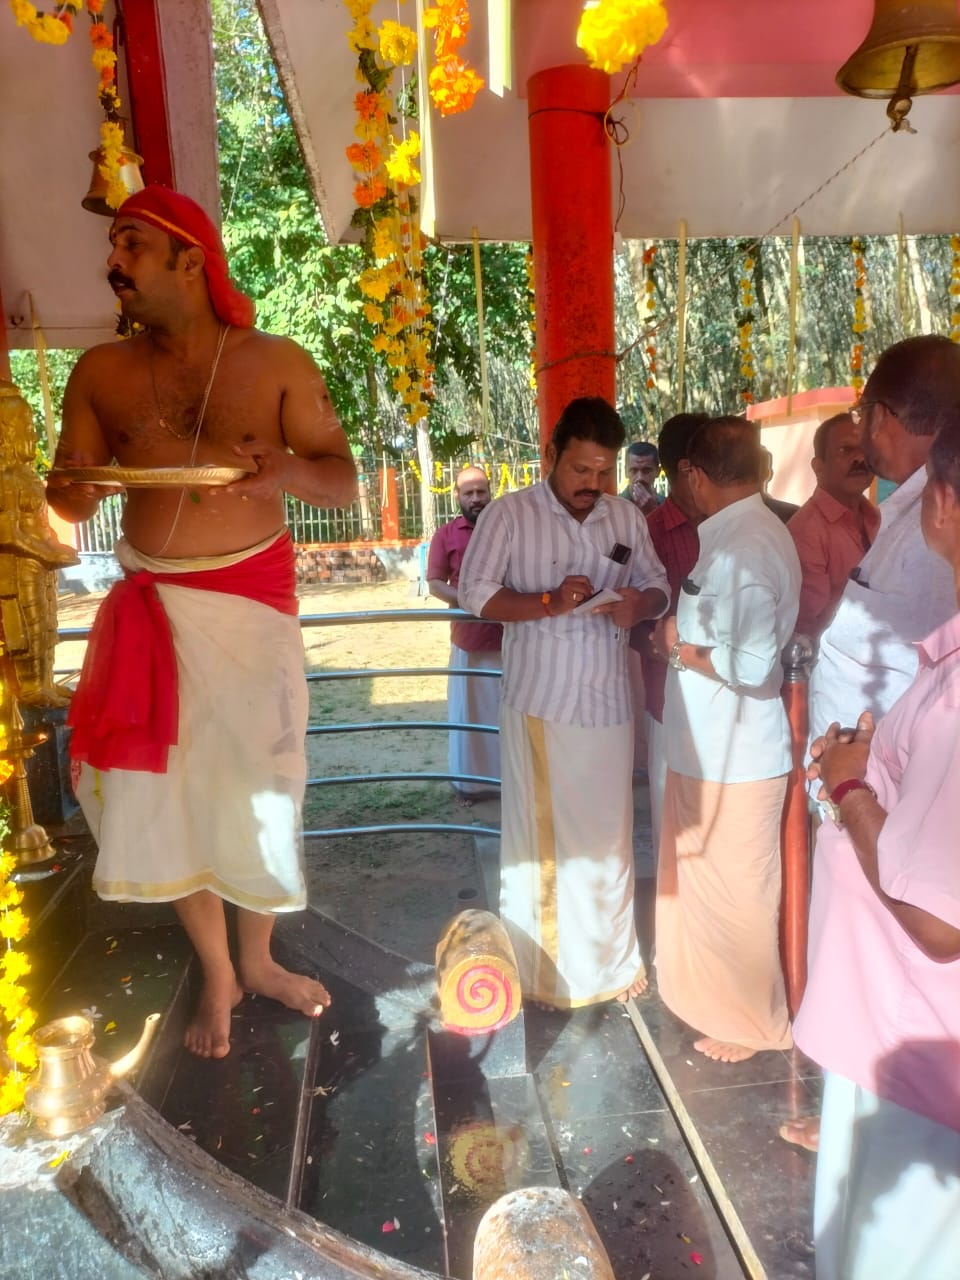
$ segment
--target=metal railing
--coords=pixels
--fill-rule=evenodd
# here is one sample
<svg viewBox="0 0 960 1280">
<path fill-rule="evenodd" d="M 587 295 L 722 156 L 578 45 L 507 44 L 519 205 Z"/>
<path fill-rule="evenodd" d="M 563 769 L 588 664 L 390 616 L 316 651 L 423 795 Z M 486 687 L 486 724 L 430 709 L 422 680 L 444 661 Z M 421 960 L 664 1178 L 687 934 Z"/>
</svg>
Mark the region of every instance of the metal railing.
<svg viewBox="0 0 960 1280">
<path fill-rule="evenodd" d="M 404 622 L 448 623 L 452 620 L 478 621 L 470 615 L 456 609 L 415 609 L 300 615 L 300 625 L 303 630 L 342 625 L 367 625 Z M 309 777 L 307 788 L 373 783 L 426 782 L 472 783 L 499 790 L 501 779 L 478 775 L 431 771 L 402 771 Z M 304 830 L 304 838 L 318 838 L 420 832 L 499 836 L 499 829 L 478 823 L 403 822 Z M 340 722 L 332 725 L 308 723 L 307 737 L 402 730 L 459 731 L 498 734 L 498 726 L 446 720 L 400 721 Z M 500 671 L 481 669 L 473 671 L 449 667 L 406 667 L 402 668 L 356 668 L 306 672 L 307 683 L 349 680 L 364 681 L 374 679 L 454 675 L 465 678 L 500 679 Z M 72 627 L 58 629 L 58 641 L 72 641 L 88 639 L 90 627 Z M 62 682 L 78 673 L 59 670 L 55 673 Z"/>
</svg>

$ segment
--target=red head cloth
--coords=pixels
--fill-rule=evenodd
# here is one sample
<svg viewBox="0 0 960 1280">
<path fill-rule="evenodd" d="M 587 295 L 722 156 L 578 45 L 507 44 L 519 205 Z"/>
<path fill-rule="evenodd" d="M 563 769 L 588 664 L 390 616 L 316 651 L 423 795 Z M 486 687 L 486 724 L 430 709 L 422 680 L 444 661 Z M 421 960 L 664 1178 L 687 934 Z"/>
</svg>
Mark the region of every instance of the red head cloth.
<svg viewBox="0 0 960 1280">
<path fill-rule="evenodd" d="M 128 197 L 118 208 L 116 218 L 125 215 L 150 223 L 187 244 L 199 247 L 205 255 L 204 270 L 214 311 L 223 323 L 240 328 L 253 327 L 255 316 L 254 302 L 236 287 L 230 279 L 223 244 L 216 227 L 200 205 L 190 198 L 158 185 L 149 185 L 142 190 Z"/>
</svg>

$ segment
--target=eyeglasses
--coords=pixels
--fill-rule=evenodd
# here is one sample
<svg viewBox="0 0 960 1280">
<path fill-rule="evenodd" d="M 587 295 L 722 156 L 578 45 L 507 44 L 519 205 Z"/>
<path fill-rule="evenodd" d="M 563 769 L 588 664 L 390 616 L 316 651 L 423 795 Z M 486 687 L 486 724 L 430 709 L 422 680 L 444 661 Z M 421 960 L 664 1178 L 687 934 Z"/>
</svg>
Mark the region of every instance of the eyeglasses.
<svg viewBox="0 0 960 1280">
<path fill-rule="evenodd" d="M 866 416 L 866 410 L 874 405 L 879 405 L 894 417 L 898 416 L 896 412 L 885 402 L 877 399 L 861 401 L 850 408 L 849 413 L 850 418 L 854 425 L 858 427 L 864 424 Z"/>
</svg>

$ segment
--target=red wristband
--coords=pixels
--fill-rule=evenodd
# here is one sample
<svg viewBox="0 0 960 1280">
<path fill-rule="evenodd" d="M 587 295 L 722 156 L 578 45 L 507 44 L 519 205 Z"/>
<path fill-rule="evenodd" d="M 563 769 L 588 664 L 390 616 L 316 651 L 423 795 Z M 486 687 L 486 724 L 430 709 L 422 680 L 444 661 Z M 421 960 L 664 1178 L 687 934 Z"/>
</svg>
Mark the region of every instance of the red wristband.
<svg viewBox="0 0 960 1280">
<path fill-rule="evenodd" d="M 552 593 L 548 591 L 541 594 L 540 600 L 547 617 L 554 617 L 550 609 L 550 605 L 552 598 Z"/>
<path fill-rule="evenodd" d="M 859 790 L 866 790 L 876 799 L 876 793 L 872 787 L 862 779 L 850 778 L 839 783 L 830 794 L 829 798 L 830 802 L 835 808 L 839 808 L 841 801 L 851 792 Z"/>
</svg>

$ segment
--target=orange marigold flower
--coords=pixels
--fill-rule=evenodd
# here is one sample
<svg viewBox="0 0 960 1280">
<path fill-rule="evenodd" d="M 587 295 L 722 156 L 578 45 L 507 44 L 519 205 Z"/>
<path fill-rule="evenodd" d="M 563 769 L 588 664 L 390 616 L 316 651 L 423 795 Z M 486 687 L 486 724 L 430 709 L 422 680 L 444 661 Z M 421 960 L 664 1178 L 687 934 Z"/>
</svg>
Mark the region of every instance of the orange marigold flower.
<svg viewBox="0 0 960 1280">
<path fill-rule="evenodd" d="M 373 141 L 368 140 L 363 142 L 350 144 L 345 150 L 346 155 L 352 167 L 362 172 L 373 173 L 379 168 L 382 162 L 382 153 Z"/>
<path fill-rule="evenodd" d="M 91 43 L 95 48 L 104 49 L 112 49 L 114 44 L 112 33 L 102 21 L 92 22 L 89 29 L 89 35 Z"/>
</svg>

